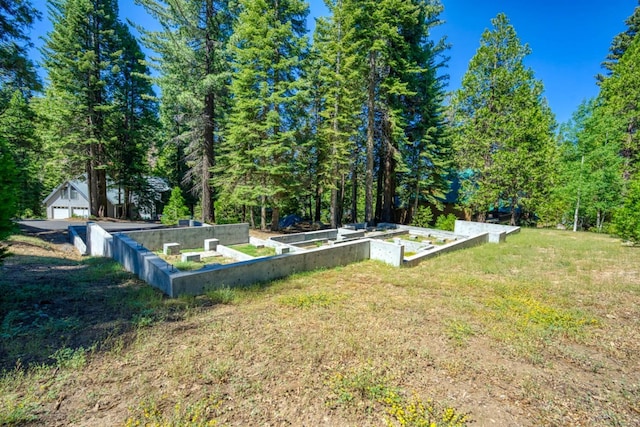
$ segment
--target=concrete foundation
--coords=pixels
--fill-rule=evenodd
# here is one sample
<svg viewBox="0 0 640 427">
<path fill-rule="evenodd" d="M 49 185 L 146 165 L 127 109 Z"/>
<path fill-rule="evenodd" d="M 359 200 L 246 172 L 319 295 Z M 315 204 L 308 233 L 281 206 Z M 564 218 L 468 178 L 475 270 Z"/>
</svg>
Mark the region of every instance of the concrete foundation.
<svg viewBox="0 0 640 427">
<path fill-rule="evenodd" d="M 110 256 L 122 264 L 124 268 L 172 297 L 201 294 L 209 290 L 225 287 L 244 286 L 285 277 L 293 273 L 323 268 L 330 268 L 370 259 L 379 260 L 396 267 L 412 267 L 424 260 L 445 253 L 482 244 L 490 241 L 503 242 L 507 235 L 519 231 L 518 227 L 507 227 L 491 224 L 468 224 L 464 221 L 457 221 L 455 233 L 438 230 L 388 224 L 381 230 L 366 235 L 364 230 L 328 230 L 275 237 L 265 240 L 249 238 L 249 224 L 242 224 L 172 229 L 165 229 L 109 234 L 96 224 L 87 223 L 87 252 L 93 256 Z M 180 272 L 152 252 L 162 249 L 167 243 L 189 248 L 205 247 L 213 256 L 218 254 L 240 261 L 232 264 L 210 264 L 197 271 Z M 403 233 L 452 240 L 449 244 L 424 249 L 425 244 L 401 239 L 398 244 L 383 241 L 388 238 Z M 228 247 L 235 244 L 244 244 L 250 242 L 255 245 L 264 245 L 275 248 L 278 256 L 255 258 Z M 303 249 L 294 246 L 309 242 L 329 240 L 332 245 L 319 248 Z M 413 256 L 405 257 L 405 250 L 412 245 L 421 245 L 422 250 Z M 458 232 L 472 233 L 484 229 L 488 230 L 472 235 L 462 235 Z M 214 246 L 218 252 L 210 252 Z"/>
</svg>

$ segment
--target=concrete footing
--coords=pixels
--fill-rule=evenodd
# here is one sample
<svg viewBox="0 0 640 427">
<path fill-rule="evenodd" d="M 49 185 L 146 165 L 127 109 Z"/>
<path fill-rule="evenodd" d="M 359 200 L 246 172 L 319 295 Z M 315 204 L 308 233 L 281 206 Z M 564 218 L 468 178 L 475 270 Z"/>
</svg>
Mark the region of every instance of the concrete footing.
<svg viewBox="0 0 640 427">
<path fill-rule="evenodd" d="M 456 221 L 456 232 L 450 232 L 391 224 L 386 224 L 370 233 L 361 228 L 328 230 L 279 236 L 264 240 L 250 238 L 248 224 L 242 224 L 174 229 L 165 229 L 109 234 L 96 224 L 87 225 L 87 252 L 94 256 L 110 256 L 119 261 L 125 268 L 173 298 L 183 294 L 196 295 L 221 287 L 243 286 L 281 278 L 293 273 L 322 268 L 330 268 L 370 259 L 379 260 L 395 267 L 412 267 L 424 260 L 444 253 L 490 242 L 503 243 L 507 235 L 519 231 L 517 227 L 504 227 L 493 224 L 469 224 L 464 221 Z M 199 248 L 201 244 L 209 253 L 235 259 L 237 262 L 230 264 L 209 264 L 198 271 L 180 272 L 152 252 L 162 249 L 165 254 L 176 254 L 183 248 Z M 250 243 L 254 245 L 262 245 L 275 248 L 277 256 L 255 258 L 232 249 L 229 245 Z M 447 240 L 446 244 L 433 246 L 425 242 L 414 241 L 424 237 Z M 200 261 L 203 253 L 183 253 L 182 261 Z M 314 243 L 326 241 L 331 244 L 316 248 Z M 394 242 L 384 241 L 405 234 L 407 239 L 399 238 Z M 419 252 L 406 258 L 405 252 L 415 252 Z M 417 236 L 414 240 L 407 240 L 412 235 Z"/>
</svg>

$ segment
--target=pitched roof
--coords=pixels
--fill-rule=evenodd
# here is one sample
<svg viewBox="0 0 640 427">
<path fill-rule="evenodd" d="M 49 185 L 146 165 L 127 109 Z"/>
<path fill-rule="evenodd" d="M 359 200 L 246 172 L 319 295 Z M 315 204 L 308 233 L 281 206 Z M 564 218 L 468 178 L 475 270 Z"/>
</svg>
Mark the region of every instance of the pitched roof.
<svg viewBox="0 0 640 427">
<path fill-rule="evenodd" d="M 43 200 L 43 204 L 46 204 L 59 190 L 59 189 L 68 184 L 75 188 L 82 197 L 87 200 L 89 199 L 88 183 L 86 178 L 86 174 L 82 174 L 75 179 L 65 181 L 52 190 L 52 192 Z M 113 181 L 109 178 L 107 178 L 108 183 L 107 192 L 107 200 L 113 205 L 121 204 L 124 196 L 124 191 L 119 189 L 113 185 Z M 163 178 L 155 177 L 147 177 L 150 187 L 155 191 L 160 193 L 171 190 Z"/>
</svg>

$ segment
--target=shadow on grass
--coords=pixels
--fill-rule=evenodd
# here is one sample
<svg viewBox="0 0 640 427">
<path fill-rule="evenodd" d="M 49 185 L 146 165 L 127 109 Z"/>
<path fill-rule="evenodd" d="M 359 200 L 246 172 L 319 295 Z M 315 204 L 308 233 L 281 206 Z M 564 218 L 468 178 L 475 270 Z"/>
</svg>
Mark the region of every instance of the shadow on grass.
<svg viewBox="0 0 640 427">
<path fill-rule="evenodd" d="M 206 301 L 166 299 L 160 292 L 125 271 L 113 260 L 104 258 L 68 259 L 52 256 L 14 255 L 4 264 L 0 278 L 0 371 L 28 367 L 32 365 L 52 365 L 59 362 L 58 355 L 66 351 L 104 351 L 115 345 L 121 346 L 134 338 L 133 330 L 162 322 L 182 319 L 189 308 L 207 303 Z"/>
</svg>

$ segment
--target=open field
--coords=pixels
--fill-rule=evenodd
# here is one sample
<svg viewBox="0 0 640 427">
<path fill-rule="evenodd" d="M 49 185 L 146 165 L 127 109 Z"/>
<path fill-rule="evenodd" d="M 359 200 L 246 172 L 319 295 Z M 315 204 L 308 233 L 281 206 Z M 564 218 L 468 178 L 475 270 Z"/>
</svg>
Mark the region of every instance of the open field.
<svg viewBox="0 0 640 427">
<path fill-rule="evenodd" d="M 417 426 L 434 422 L 439 426 L 559 426 L 640 426 L 640 248 L 623 247 L 619 241 L 602 235 L 525 229 L 502 245 L 486 245 L 441 256 L 411 269 L 398 269 L 371 261 L 331 270 L 308 273 L 244 290 L 223 289 L 201 297 L 170 300 L 122 270 L 112 260 L 78 257 L 69 246 L 25 236 L 14 236 L 13 254 L 0 269 L 0 425 L 122 425 Z"/>
</svg>

